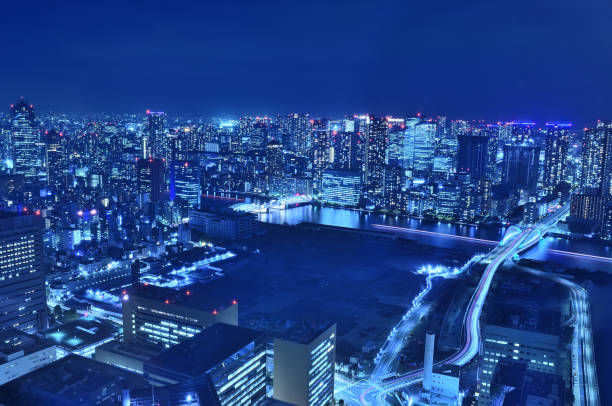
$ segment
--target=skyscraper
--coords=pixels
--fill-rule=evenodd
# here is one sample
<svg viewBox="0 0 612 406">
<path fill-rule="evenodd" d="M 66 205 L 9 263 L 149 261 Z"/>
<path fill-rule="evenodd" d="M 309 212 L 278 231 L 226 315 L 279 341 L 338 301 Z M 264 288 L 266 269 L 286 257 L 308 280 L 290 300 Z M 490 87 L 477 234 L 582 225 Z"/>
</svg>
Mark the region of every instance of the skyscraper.
<svg viewBox="0 0 612 406">
<path fill-rule="evenodd" d="M 146 129 L 147 133 L 147 141 L 148 149 L 150 149 L 150 153 L 145 153 L 145 157 L 150 156 L 155 158 L 164 159 L 169 158 L 170 150 L 169 142 L 165 132 L 165 112 L 153 112 L 147 109 L 147 125 Z"/>
<path fill-rule="evenodd" d="M 355 207 L 358 205 L 361 193 L 361 178 L 358 172 L 331 170 L 326 170 L 323 174 L 323 181 L 322 194 L 320 199 L 327 204 L 339 205 Z"/>
<path fill-rule="evenodd" d="M 413 149 L 413 163 L 412 167 L 415 176 L 420 177 L 430 177 L 433 167 L 433 160 L 435 149 L 436 123 L 429 121 L 418 123 L 414 128 Z"/>
<path fill-rule="evenodd" d="M 46 152 L 47 180 L 49 186 L 53 191 L 54 195 L 62 191 L 64 163 L 65 161 L 62 140 L 63 134 L 55 130 L 49 130 L 46 135 L 46 141 L 47 145 Z"/>
<path fill-rule="evenodd" d="M 383 183 L 384 197 L 384 208 L 393 211 L 405 211 L 407 205 L 403 188 L 404 181 L 403 170 L 400 166 L 394 165 L 387 165 L 384 171 L 384 179 Z"/>
<path fill-rule="evenodd" d="M 35 181 L 39 168 L 37 143 L 39 139 L 38 132 L 36 126 L 34 109 L 32 104 L 28 105 L 22 97 L 16 104 L 12 105 L 10 111 L 13 148 L 14 149 L 13 156 L 14 173 L 25 176 L 27 182 L 31 182 Z"/>
<path fill-rule="evenodd" d="M 502 172 L 503 182 L 513 188 L 528 190 L 535 193 L 538 179 L 539 161 L 540 148 L 534 145 L 522 144 L 517 145 L 504 145 L 504 154 Z"/>
<path fill-rule="evenodd" d="M 595 127 L 585 131 L 583 139 L 582 150 L 582 161 L 581 188 L 593 188 L 599 190 L 602 196 L 606 197 L 612 195 L 612 123 L 606 122 L 598 121 Z"/>
<path fill-rule="evenodd" d="M 266 122 L 262 121 L 257 121 L 252 127 L 251 133 L 249 135 L 248 145 L 250 150 L 259 150 L 264 149 L 267 144 L 269 136 L 269 128 Z"/>
<path fill-rule="evenodd" d="M 138 159 L 136 166 L 137 168 L 137 189 L 139 194 L 148 194 L 151 201 L 156 201 L 160 199 L 162 191 L 164 187 L 164 163 L 162 159 Z"/>
<path fill-rule="evenodd" d="M 200 168 L 197 163 L 185 161 L 186 162 L 175 162 L 174 167 L 174 174 L 175 178 L 174 185 L 174 196 L 179 198 L 186 202 L 189 207 L 199 207 L 201 191 L 200 178 Z"/>
<path fill-rule="evenodd" d="M 489 168 L 487 164 L 488 152 L 488 137 L 484 136 L 465 134 L 461 134 L 458 138 L 457 172 L 469 174 L 472 180 L 484 179 L 486 176 Z"/>
<path fill-rule="evenodd" d="M 571 127 L 571 123 L 546 123 L 547 128 L 545 142 L 545 158 L 544 165 L 543 184 L 549 193 L 553 191 L 559 183 L 565 179 L 565 170 L 569 140 L 569 130 Z"/>
<path fill-rule="evenodd" d="M 266 169 L 268 176 L 277 177 L 283 176 L 284 172 L 284 160 L 283 147 L 281 143 L 277 142 L 272 142 L 267 144 L 266 151 Z"/>
<path fill-rule="evenodd" d="M 329 123 L 325 120 L 318 120 L 313 124 L 312 141 L 312 166 L 313 188 L 319 194 L 322 190 L 323 174 L 329 162 L 330 136 Z"/>
<path fill-rule="evenodd" d="M 372 200 L 376 200 L 382 197 L 383 191 L 383 181 L 386 155 L 388 126 L 385 118 L 379 118 L 371 117 L 368 129 L 368 133 L 365 138 L 366 139 L 364 165 L 364 188 L 368 197 Z"/>
<path fill-rule="evenodd" d="M 43 261 L 43 243 L 42 239 L 43 221 L 39 215 L 20 215 L 12 213 L 0 212 L 0 330 L 15 328 L 27 332 L 35 332 L 46 327 L 47 321 L 47 314 L 45 280 Z"/>
</svg>

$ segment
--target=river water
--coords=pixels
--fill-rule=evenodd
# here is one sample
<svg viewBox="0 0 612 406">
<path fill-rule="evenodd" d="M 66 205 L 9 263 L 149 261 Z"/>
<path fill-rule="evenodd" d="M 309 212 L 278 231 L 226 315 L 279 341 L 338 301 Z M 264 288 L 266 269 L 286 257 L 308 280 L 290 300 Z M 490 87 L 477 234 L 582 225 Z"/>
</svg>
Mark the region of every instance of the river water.
<svg viewBox="0 0 612 406">
<path fill-rule="evenodd" d="M 434 245 L 463 249 L 470 252 L 475 252 L 485 250 L 493 245 L 484 241 L 466 240 L 446 237 L 440 234 L 468 237 L 491 241 L 500 241 L 506 231 L 506 227 L 452 224 L 434 221 L 364 212 L 356 210 L 306 205 L 282 210 L 272 210 L 267 213 L 258 214 L 260 221 L 276 224 L 284 224 L 293 225 L 305 222 L 353 228 L 368 229 L 377 229 L 374 225 L 379 224 L 407 228 L 429 232 L 440 233 L 435 235 L 413 232 L 414 238 L 418 238 Z M 572 255 L 574 253 L 606 258 L 612 257 L 612 247 L 586 241 L 569 240 L 552 237 L 548 237 L 541 240 L 539 244 L 525 254 L 526 258 L 562 263 L 566 266 L 585 268 L 593 270 L 602 270 L 612 273 L 612 261 L 603 260 L 591 257 Z"/>
</svg>

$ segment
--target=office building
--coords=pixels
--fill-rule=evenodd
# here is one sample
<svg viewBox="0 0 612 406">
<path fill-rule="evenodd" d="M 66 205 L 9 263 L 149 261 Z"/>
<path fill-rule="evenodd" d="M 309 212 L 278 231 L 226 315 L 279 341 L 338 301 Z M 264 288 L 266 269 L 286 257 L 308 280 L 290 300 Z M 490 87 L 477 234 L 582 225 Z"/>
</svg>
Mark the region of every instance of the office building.
<svg viewBox="0 0 612 406">
<path fill-rule="evenodd" d="M 10 328 L 14 328 L 31 333 L 45 328 L 48 322 L 44 268 L 43 261 L 43 219 L 37 215 L 23 215 L 11 213 L 0 212 L 0 331 Z"/>
<path fill-rule="evenodd" d="M 329 123 L 325 120 L 316 120 L 313 125 L 312 137 L 311 158 L 312 169 L 313 187 L 315 193 L 321 193 L 322 191 L 323 173 L 327 167 L 330 160 L 330 136 Z"/>
<path fill-rule="evenodd" d="M 525 190 L 534 193 L 536 190 L 539 174 L 539 162 L 540 148 L 536 146 L 527 144 L 521 144 L 517 145 L 504 145 L 503 151 L 502 181 L 511 188 Z"/>
<path fill-rule="evenodd" d="M 242 404 L 247 405 L 255 405 L 264 400 L 266 392 L 266 372 L 265 341 L 262 332 L 218 322 L 178 345 L 164 351 L 144 364 L 144 377 L 155 386 L 162 386 L 201 381 L 208 383 L 208 403 L 202 399 L 198 399 L 202 405 L 215 405 L 226 406 Z M 202 390 L 197 397 L 203 396 Z"/>
<path fill-rule="evenodd" d="M 570 215 L 568 219 L 570 230 L 583 233 L 590 233 L 598 230 L 604 217 L 604 209 L 606 206 L 606 200 L 597 189 L 584 189 L 572 194 L 570 204 Z"/>
<path fill-rule="evenodd" d="M 384 208 L 391 211 L 402 212 L 406 210 L 407 203 L 406 200 L 406 195 L 404 192 L 404 180 L 403 169 L 399 166 L 386 166 L 384 172 L 383 186 L 384 202 Z"/>
<path fill-rule="evenodd" d="M 201 188 L 200 177 L 201 171 L 199 165 L 195 162 L 174 162 L 174 191 L 171 187 L 171 196 L 174 192 L 174 198 L 179 198 L 189 207 L 199 207 L 201 194 Z"/>
<path fill-rule="evenodd" d="M 326 323 L 321 325 L 314 325 L 300 324 L 292 327 L 282 336 L 274 339 L 274 345 L 273 398 L 299 406 L 326 405 L 333 399 L 334 389 L 336 330 L 336 324 Z"/>
<path fill-rule="evenodd" d="M 46 140 L 47 144 L 46 153 L 47 182 L 54 194 L 61 193 L 64 191 L 62 189 L 66 183 L 63 180 L 63 174 L 65 163 L 63 146 L 62 142 L 63 134 L 55 130 L 49 130 L 46 135 Z"/>
<path fill-rule="evenodd" d="M 437 215 L 443 218 L 452 219 L 459 218 L 461 203 L 460 197 L 461 198 L 462 189 L 457 184 L 449 183 L 440 185 L 437 187 L 436 210 Z"/>
<path fill-rule="evenodd" d="M 352 207 L 356 207 L 359 203 L 361 192 L 361 175 L 355 172 L 332 170 L 326 170 L 323 174 L 323 188 L 320 200 L 327 204 L 347 206 Z"/>
<path fill-rule="evenodd" d="M 473 181 L 486 178 L 489 169 L 488 160 L 489 155 L 488 144 L 489 139 L 485 136 L 466 134 L 458 135 L 457 173 L 468 173 Z"/>
<path fill-rule="evenodd" d="M 122 305 L 124 341 L 128 343 L 149 343 L 168 348 L 192 337 L 214 323 L 221 322 L 234 325 L 238 325 L 238 303 L 229 294 L 216 291 L 214 282 L 206 284 L 195 284 L 189 285 L 180 290 L 143 284 L 139 286 L 126 289 L 122 297 Z"/>
<path fill-rule="evenodd" d="M 535 122 L 531 121 L 514 121 L 506 123 L 507 132 L 510 136 L 510 140 L 515 144 L 519 144 L 532 141 L 534 135 L 536 127 L 535 126 Z"/>
<path fill-rule="evenodd" d="M 598 190 L 602 196 L 610 196 L 612 193 L 612 123 L 598 121 L 594 128 L 587 129 L 584 133 L 582 148 L 582 162 L 581 187 Z"/>
<path fill-rule="evenodd" d="M 143 388 L 148 386 L 142 376 L 87 358 L 72 354 L 62 359 L 38 369 L 0 387 L 0 405 L 57 406 L 92 405 L 107 406 L 120 405 L 129 406 L 129 392 L 133 389 Z"/>
<path fill-rule="evenodd" d="M 375 200 L 382 198 L 383 192 L 383 183 L 387 143 L 387 136 L 388 126 L 385 118 L 379 118 L 371 117 L 368 127 L 368 132 L 365 138 L 364 174 L 363 172 L 364 182 L 363 186 L 368 198 Z"/>
<path fill-rule="evenodd" d="M 412 169 L 414 173 L 414 176 L 428 178 L 431 174 L 433 167 L 433 158 L 435 154 L 436 123 L 429 121 L 421 122 L 414 126 L 414 130 L 412 142 L 413 144 L 412 155 Z"/>
<path fill-rule="evenodd" d="M 165 189 L 164 178 L 164 161 L 161 159 L 138 159 L 136 164 L 137 172 L 137 191 L 142 196 L 148 196 L 148 200 L 153 201 L 158 201 L 161 197 L 161 192 Z"/>
<path fill-rule="evenodd" d="M 269 177 L 282 177 L 285 171 L 284 168 L 284 158 L 283 147 L 281 143 L 277 142 L 272 142 L 267 145 L 266 150 L 266 171 Z"/>
<path fill-rule="evenodd" d="M 531 310 L 521 306 L 503 305 L 483 328 L 483 346 L 480 358 L 479 399 L 479 405 L 490 405 L 492 380 L 499 363 L 505 360 L 516 361 L 526 364 L 527 369 L 556 375 L 559 367 L 558 359 L 560 338 L 559 339 L 560 313 L 546 310 Z"/>
<path fill-rule="evenodd" d="M 235 212 L 231 210 L 226 210 L 217 212 L 213 211 L 202 210 L 195 208 L 189 208 L 189 225 L 191 229 L 204 233 L 210 238 L 228 241 L 240 240 L 250 238 L 257 232 L 257 219 L 255 214 L 246 212 Z"/>
<path fill-rule="evenodd" d="M 20 377 L 53 362 L 57 359 L 56 347 L 51 341 L 43 339 L 34 335 L 28 334 L 16 329 L 8 329 L 0 332 L 0 385 L 4 384 Z"/>
<path fill-rule="evenodd" d="M 253 124 L 250 130 L 248 142 L 248 149 L 254 151 L 258 150 L 262 150 L 266 147 L 269 137 L 269 128 L 265 121 L 258 121 Z"/>
<path fill-rule="evenodd" d="M 165 130 L 165 122 L 166 116 L 164 112 L 155 112 L 147 110 L 146 115 L 147 113 L 146 136 L 147 134 L 146 143 L 147 147 L 145 151 L 143 151 L 143 158 L 168 159 L 170 158 L 170 143 Z"/>
<path fill-rule="evenodd" d="M 612 199 L 604 206 L 603 215 L 602 231 L 601 233 L 603 239 L 612 240 Z"/>
<path fill-rule="evenodd" d="M 344 170 L 358 172 L 361 170 L 361 165 L 362 157 L 360 157 L 362 144 L 359 141 L 359 136 L 353 131 L 332 131 L 333 161 L 333 168 L 337 170 Z"/>
<path fill-rule="evenodd" d="M 565 174 L 569 140 L 569 130 L 571 127 L 571 123 L 546 123 L 545 152 L 543 178 L 543 186 L 549 193 L 553 192 L 560 182 L 565 181 Z"/>
<path fill-rule="evenodd" d="M 28 105 L 22 97 L 16 104 L 11 105 L 10 111 L 11 129 L 11 139 L 13 146 L 13 172 L 19 175 L 23 175 L 27 183 L 36 181 L 40 166 L 38 158 L 39 157 L 37 144 L 39 140 L 38 130 L 35 119 L 35 112 L 32 104 Z"/>
</svg>

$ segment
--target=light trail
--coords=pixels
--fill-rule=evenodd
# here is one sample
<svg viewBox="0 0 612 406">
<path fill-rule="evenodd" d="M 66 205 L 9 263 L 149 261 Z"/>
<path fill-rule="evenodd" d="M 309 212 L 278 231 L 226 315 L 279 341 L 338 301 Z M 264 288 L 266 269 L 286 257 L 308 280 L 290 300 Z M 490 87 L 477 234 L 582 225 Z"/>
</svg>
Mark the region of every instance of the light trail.
<svg viewBox="0 0 612 406">
<path fill-rule="evenodd" d="M 569 288 L 573 312 L 572 318 L 574 330 L 572 342 L 572 359 L 573 381 L 574 405 L 599 406 L 600 403 L 599 392 L 594 356 L 592 331 L 590 319 L 590 311 L 588 301 L 588 293 L 583 287 L 567 279 L 529 268 L 521 267 L 521 269 L 529 273 L 550 279 Z"/>
<path fill-rule="evenodd" d="M 461 349 L 450 357 L 435 364 L 436 365 L 452 363 L 461 366 L 471 361 L 478 352 L 481 339 L 480 334 L 480 315 L 494 275 L 497 269 L 507 260 L 517 254 L 530 248 L 556 224 L 559 219 L 567 214 L 570 209 L 567 205 L 550 214 L 538 224 L 519 231 L 511 228 L 506 231 L 512 236 L 505 236 L 500 243 L 494 241 L 427 231 L 377 224 L 373 226 L 378 228 L 403 232 L 411 232 L 488 243 L 499 244 L 484 258 L 489 262 L 470 301 L 464 320 L 465 340 Z M 351 391 L 345 394 L 352 400 L 359 399 L 359 404 L 366 405 L 378 405 L 386 404 L 386 398 L 389 394 L 413 385 L 421 380 L 423 371 L 421 368 L 400 376 L 383 379 L 379 384 L 368 379 L 363 383 L 351 387 Z M 588 396 L 593 399 L 597 398 L 597 403 L 589 403 L 589 406 L 598 406 L 598 392 L 591 390 Z M 596 381 L 594 366 L 586 372 Z M 587 357 L 592 365 L 592 351 Z M 383 347 L 384 352 L 394 347 Z M 576 323 L 580 323 L 577 317 Z M 592 341 L 592 337 L 586 340 Z M 343 393 L 337 393 L 340 397 Z"/>
<path fill-rule="evenodd" d="M 480 343 L 480 315 L 494 275 L 501 264 L 519 252 L 525 250 L 537 242 L 563 216 L 567 214 L 570 207 L 566 206 L 551 214 L 538 225 L 529 227 L 519 233 L 509 230 L 516 235 L 504 246 L 500 245 L 491 251 L 487 257 L 491 258 L 490 262 L 485 269 L 475 292 L 470 301 L 464 320 L 464 328 L 466 332 L 466 338 L 462 348 L 452 356 L 438 363 L 441 364 L 455 364 L 461 366 L 466 364 L 477 354 Z M 400 389 L 416 379 L 421 379 L 422 368 L 397 378 L 384 381 L 395 390 Z M 540 237 L 537 239 L 533 238 L 534 234 Z"/>
<path fill-rule="evenodd" d="M 427 309 L 423 307 L 423 300 L 433 287 L 433 279 L 440 277 L 446 279 L 456 277 L 468 269 L 475 263 L 481 260 L 485 256 L 480 254 L 474 256 L 464 265 L 460 268 L 449 269 L 441 266 L 434 267 L 430 266 L 423 267 L 416 271 L 417 274 L 426 275 L 426 285 L 413 299 L 410 307 L 403 316 L 401 320 L 394 326 L 374 361 L 376 365 L 371 375 L 371 380 L 375 382 L 379 382 L 386 376 L 390 374 L 392 366 L 397 359 L 404 345 L 404 341 L 406 337 L 418 322 L 421 316 L 425 313 Z"/>
<path fill-rule="evenodd" d="M 384 224 L 372 224 L 373 227 L 388 230 L 403 232 L 413 233 L 417 233 L 435 236 L 441 236 L 447 238 L 459 239 L 490 244 L 498 244 L 498 241 L 477 238 L 450 234 L 429 231 L 423 230 L 400 227 L 383 225 Z"/>
<path fill-rule="evenodd" d="M 612 258 L 608 257 L 599 256 L 588 254 L 579 253 L 567 251 L 552 249 L 548 249 L 548 251 L 552 252 L 557 254 L 570 256 L 581 257 L 597 260 L 606 261 L 612 262 Z"/>
</svg>

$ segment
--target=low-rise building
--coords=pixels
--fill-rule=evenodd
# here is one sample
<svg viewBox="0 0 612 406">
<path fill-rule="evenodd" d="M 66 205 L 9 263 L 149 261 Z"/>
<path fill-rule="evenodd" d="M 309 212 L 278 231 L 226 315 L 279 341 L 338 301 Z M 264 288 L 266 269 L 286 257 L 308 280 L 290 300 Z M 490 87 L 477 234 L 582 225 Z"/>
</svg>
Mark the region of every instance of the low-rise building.
<svg viewBox="0 0 612 406">
<path fill-rule="evenodd" d="M 57 359 L 57 352 L 56 347 L 53 342 L 21 331 L 16 329 L 9 329 L 0 333 L 0 385 L 4 384 L 42 367 L 53 362 Z"/>
</svg>

